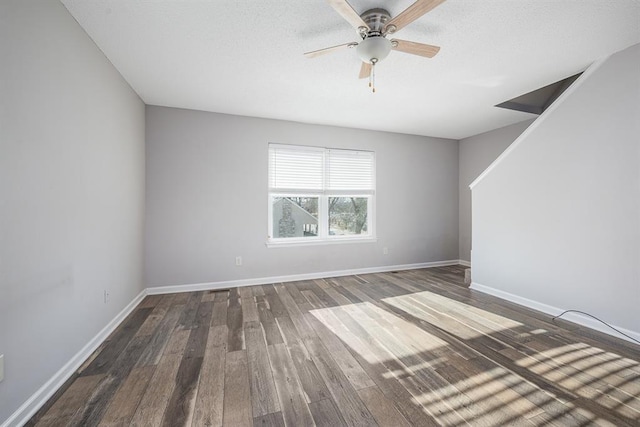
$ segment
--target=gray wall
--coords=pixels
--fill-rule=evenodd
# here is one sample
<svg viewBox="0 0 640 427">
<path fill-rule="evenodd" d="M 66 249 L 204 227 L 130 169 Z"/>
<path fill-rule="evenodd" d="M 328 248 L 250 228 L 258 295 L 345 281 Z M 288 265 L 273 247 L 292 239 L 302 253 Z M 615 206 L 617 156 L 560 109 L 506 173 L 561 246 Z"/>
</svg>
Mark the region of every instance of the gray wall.
<svg viewBox="0 0 640 427">
<path fill-rule="evenodd" d="M 601 66 L 591 68 L 563 95 L 564 99 L 549 109 L 534 123 L 501 162 L 476 183 L 473 189 L 473 281 L 482 285 L 560 309 L 580 309 L 636 333 L 640 332 L 640 175 L 640 71 L 640 44 L 613 55 Z"/>
<path fill-rule="evenodd" d="M 458 259 L 458 146 L 457 141 L 235 116 L 158 107 L 147 107 L 146 275 L 148 286 L 174 285 L 224 281 Z M 377 242 L 279 248 L 266 248 L 268 142 L 374 150 L 377 157 L 377 208 L 376 212 Z M 235 266 L 235 256 L 243 256 L 243 266 Z M 388 247 L 389 255 L 383 255 L 383 247 Z"/>
<path fill-rule="evenodd" d="M 459 259 L 466 261 L 471 261 L 471 242 L 472 228 L 471 213 L 472 209 L 471 202 L 471 192 L 469 185 L 505 150 L 534 120 L 529 120 L 470 137 L 463 139 L 459 141 Z"/>
<path fill-rule="evenodd" d="M 1 1 L 0 6 L 0 186 L 0 354 L 5 354 L 5 379 L 0 384 L 0 422 L 6 419 L 84 346 L 142 290 L 142 266 L 144 179 L 144 105 L 61 4 L 56 1 Z M 111 295 L 109 304 L 102 303 L 105 288 Z"/>
</svg>

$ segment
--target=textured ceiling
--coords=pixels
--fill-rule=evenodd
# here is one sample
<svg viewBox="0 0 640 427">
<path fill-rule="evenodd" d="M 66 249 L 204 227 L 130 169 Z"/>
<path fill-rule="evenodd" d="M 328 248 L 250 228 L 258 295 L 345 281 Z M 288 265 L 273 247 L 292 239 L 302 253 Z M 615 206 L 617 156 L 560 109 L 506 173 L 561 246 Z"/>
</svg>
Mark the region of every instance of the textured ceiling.
<svg viewBox="0 0 640 427">
<path fill-rule="evenodd" d="M 459 139 L 534 117 L 530 114 L 497 108 L 494 105 L 584 70 L 590 63 L 640 41 L 640 1 L 631 0 L 449 0 L 393 36 L 397 38 L 442 46 L 439 53 L 433 60 L 394 51 L 376 67 L 376 94 L 371 94 L 366 81 L 357 79 L 360 66 L 355 50 L 348 49 L 312 59 L 302 57 L 304 52 L 358 40 L 354 29 L 323 0 L 174 0 L 61 0 L 75 18 L 147 104 L 251 116 Z M 412 0 L 349 0 L 358 13 L 374 7 L 385 7 L 393 17 L 410 5 Z"/>
</svg>

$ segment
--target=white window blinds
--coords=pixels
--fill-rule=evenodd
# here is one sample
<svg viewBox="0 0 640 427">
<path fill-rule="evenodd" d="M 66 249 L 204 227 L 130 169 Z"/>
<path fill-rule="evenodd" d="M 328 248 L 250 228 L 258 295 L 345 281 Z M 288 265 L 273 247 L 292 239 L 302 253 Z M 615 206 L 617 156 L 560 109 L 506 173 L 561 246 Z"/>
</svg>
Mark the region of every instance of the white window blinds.
<svg viewBox="0 0 640 427">
<path fill-rule="evenodd" d="M 358 190 L 359 193 L 363 190 L 373 191 L 374 187 L 374 169 L 373 171 L 374 159 L 373 152 L 342 150 L 335 150 L 331 149 L 326 152 L 326 174 L 327 178 L 326 189 L 328 190 L 349 191 Z"/>
<path fill-rule="evenodd" d="M 373 152 L 363 151 L 331 149 L 287 145 L 269 144 L 269 186 L 271 192 L 304 192 L 321 193 L 325 192 L 338 193 L 356 192 L 360 194 L 372 194 L 375 188 L 375 161 Z"/>
<path fill-rule="evenodd" d="M 323 184 L 324 150 L 310 148 L 269 144 L 269 185 L 271 190 L 285 191 L 296 190 L 308 190 L 323 191 Z"/>
</svg>

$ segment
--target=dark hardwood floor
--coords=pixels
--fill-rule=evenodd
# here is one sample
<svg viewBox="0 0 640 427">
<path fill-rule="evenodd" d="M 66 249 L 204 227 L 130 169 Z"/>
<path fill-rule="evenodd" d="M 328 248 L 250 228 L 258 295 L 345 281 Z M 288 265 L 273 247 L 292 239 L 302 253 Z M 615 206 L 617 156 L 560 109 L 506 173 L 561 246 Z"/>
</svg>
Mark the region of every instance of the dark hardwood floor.
<svg viewBox="0 0 640 427">
<path fill-rule="evenodd" d="M 28 425 L 175 426 L 285 426 L 376 426 L 459 426 L 538 425 L 575 426 L 593 425 L 640 426 L 640 347 L 563 321 L 552 323 L 549 316 L 468 289 L 462 286 L 464 267 L 456 266 L 239 288 L 230 290 L 148 296 L 83 366 L 30 421 Z"/>
</svg>

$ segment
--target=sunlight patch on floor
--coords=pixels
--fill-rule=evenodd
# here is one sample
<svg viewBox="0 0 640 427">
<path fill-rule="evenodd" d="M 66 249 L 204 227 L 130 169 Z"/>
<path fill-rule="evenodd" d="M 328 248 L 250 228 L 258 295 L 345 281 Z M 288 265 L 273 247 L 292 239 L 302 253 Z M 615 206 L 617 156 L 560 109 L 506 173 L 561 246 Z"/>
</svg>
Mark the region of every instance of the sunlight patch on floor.
<svg viewBox="0 0 640 427">
<path fill-rule="evenodd" d="M 524 327 L 523 324 L 513 320 L 431 292 L 425 291 L 394 297 L 385 298 L 382 301 L 400 309 L 420 319 L 442 328 L 462 339 L 471 339 L 501 331 Z"/>
<path fill-rule="evenodd" d="M 531 335 L 547 334 L 549 332 L 545 329 L 536 329 L 531 331 L 530 332 Z"/>
<path fill-rule="evenodd" d="M 441 361 L 432 351 L 448 346 L 448 343 L 440 339 L 409 322 L 370 303 L 366 302 L 335 307 L 311 310 L 310 313 L 320 321 L 346 344 L 356 351 L 369 363 L 375 363 L 396 360 L 417 355 L 429 355 L 429 359 L 407 366 L 407 373 L 430 366 L 435 362 Z"/>
<path fill-rule="evenodd" d="M 318 321 L 368 364 L 384 364 L 383 378 L 397 379 L 424 410 L 443 424 L 464 425 L 470 420 L 478 425 L 498 419 L 507 424 L 521 417 L 535 423 L 540 421 L 582 419 L 602 425 L 611 424 L 599 415 L 573 403 L 576 395 L 630 420 L 640 419 L 640 363 L 582 342 L 567 344 L 544 329 L 528 326 L 509 318 L 427 291 L 422 291 L 405 295 L 381 299 L 387 308 L 368 302 L 357 303 L 309 311 Z M 453 341 L 447 342 L 438 329 L 459 338 L 488 345 L 511 361 L 506 365 L 487 365 L 470 361 L 479 356 L 461 350 Z M 557 386 L 556 391 L 542 389 L 534 382 L 524 380 L 522 369 L 509 369 L 517 366 Z M 501 343 L 494 347 L 486 343 Z"/>
<path fill-rule="evenodd" d="M 622 357 L 582 343 L 577 343 L 557 347 L 525 356 L 521 355 L 515 360 L 516 364 L 554 383 L 568 391 L 582 397 L 593 401 L 628 418 L 640 420 L 640 374 L 628 375 L 627 371 L 638 366 L 637 362 Z"/>
<path fill-rule="evenodd" d="M 533 403 L 514 390 L 515 387 L 522 386 L 526 386 L 522 378 L 508 371 L 501 367 L 498 367 L 470 376 L 456 383 L 455 387 L 462 392 L 466 394 L 473 400 L 475 404 L 482 404 L 485 414 L 495 409 L 507 406 L 525 418 L 530 418 L 545 412 L 539 406 Z M 538 392 L 538 389 L 530 385 L 527 387 L 529 393 Z M 552 400 L 554 396 L 548 395 L 547 402 Z M 493 404 L 484 403 L 488 400 L 492 400 Z"/>
</svg>

